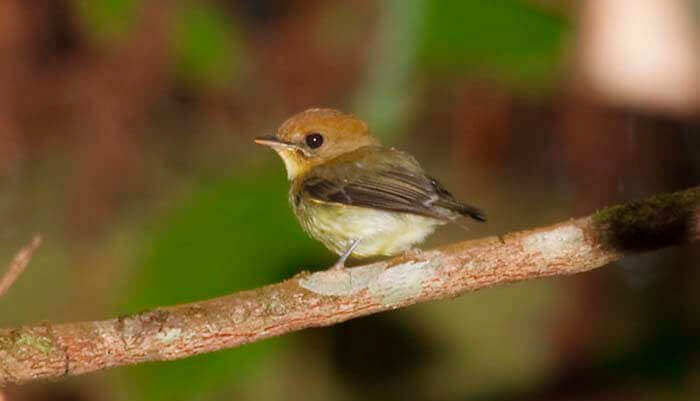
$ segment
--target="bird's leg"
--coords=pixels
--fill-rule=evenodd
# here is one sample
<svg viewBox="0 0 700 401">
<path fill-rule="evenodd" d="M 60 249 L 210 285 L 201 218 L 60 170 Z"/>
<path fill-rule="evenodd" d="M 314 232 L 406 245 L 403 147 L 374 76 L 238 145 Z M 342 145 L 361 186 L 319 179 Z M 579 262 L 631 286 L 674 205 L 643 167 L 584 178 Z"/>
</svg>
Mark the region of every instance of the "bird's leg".
<svg viewBox="0 0 700 401">
<path fill-rule="evenodd" d="M 339 259 L 334 265 L 329 268 L 329 270 L 340 270 L 345 269 L 345 262 L 359 244 L 360 243 L 360 239 L 355 239 L 351 244 L 347 251 L 346 251 L 341 255 Z"/>
</svg>

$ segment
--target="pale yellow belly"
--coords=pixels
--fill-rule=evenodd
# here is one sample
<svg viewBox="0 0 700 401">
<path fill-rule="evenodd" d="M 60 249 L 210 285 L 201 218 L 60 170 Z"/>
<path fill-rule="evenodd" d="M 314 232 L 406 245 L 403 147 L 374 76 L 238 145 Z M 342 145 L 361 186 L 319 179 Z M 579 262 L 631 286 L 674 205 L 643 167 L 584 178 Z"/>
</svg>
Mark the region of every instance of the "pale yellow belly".
<svg viewBox="0 0 700 401">
<path fill-rule="evenodd" d="M 301 205 L 295 211 L 303 228 L 313 237 L 338 254 L 343 254 L 350 246 L 354 240 L 359 239 L 359 243 L 352 256 L 365 257 L 383 255 L 388 256 L 400 253 L 423 241 L 430 234 L 435 230 L 436 226 L 444 224 L 442 221 L 422 216 L 412 214 L 391 212 L 366 208 L 333 204 L 315 204 L 311 205 Z M 309 209 L 314 209 L 311 214 Z"/>
</svg>

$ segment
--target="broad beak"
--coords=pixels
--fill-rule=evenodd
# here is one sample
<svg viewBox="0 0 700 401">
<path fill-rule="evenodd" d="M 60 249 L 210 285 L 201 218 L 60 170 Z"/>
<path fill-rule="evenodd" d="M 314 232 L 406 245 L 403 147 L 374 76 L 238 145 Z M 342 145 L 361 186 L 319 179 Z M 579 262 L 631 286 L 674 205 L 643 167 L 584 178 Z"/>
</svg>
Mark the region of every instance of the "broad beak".
<svg viewBox="0 0 700 401">
<path fill-rule="evenodd" d="M 272 134 L 267 136 L 263 136 L 254 139 L 255 143 L 262 145 L 268 146 L 272 148 L 297 148 L 294 144 L 282 141 Z"/>
</svg>

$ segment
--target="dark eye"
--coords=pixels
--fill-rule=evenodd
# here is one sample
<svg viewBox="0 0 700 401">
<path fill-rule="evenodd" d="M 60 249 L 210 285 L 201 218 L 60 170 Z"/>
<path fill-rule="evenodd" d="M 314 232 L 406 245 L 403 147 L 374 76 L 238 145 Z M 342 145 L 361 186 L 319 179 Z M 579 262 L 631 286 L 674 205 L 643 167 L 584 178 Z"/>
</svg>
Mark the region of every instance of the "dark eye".
<svg viewBox="0 0 700 401">
<path fill-rule="evenodd" d="M 314 149 L 319 147 L 323 144 L 324 140 L 323 136 L 319 133 L 313 133 L 307 134 L 305 138 L 305 141 L 308 147 Z"/>
</svg>

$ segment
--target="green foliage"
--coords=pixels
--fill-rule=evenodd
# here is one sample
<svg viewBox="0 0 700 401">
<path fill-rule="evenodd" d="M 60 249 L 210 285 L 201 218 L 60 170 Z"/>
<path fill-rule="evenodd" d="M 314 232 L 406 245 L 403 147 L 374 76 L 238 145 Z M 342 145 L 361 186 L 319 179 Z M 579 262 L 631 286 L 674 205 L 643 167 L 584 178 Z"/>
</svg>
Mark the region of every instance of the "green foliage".
<svg viewBox="0 0 700 401">
<path fill-rule="evenodd" d="M 273 339 L 244 346 L 239 348 L 200 355 L 181 360 L 144 364 L 124 368 L 127 382 L 125 390 L 128 400 L 132 401 L 183 400 L 198 400 L 207 399 L 206 394 L 214 394 L 224 389 L 240 387 L 247 380 L 259 373 L 261 364 L 276 354 L 287 339 Z"/>
<path fill-rule="evenodd" d="M 76 0 L 76 8 L 82 20 L 89 32 L 101 40 L 115 40 L 123 36 L 133 25 L 137 9 L 140 2 L 136 0 Z"/>
<path fill-rule="evenodd" d="M 163 10 L 173 14 L 172 29 L 169 33 L 169 39 L 172 47 L 175 69 L 182 79 L 203 85 L 216 87 L 224 85 L 232 80 L 240 69 L 243 49 L 232 19 L 208 2 L 190 1 L 175 5 L 172 10 Z M 139 11 L 143 3 L 137 0 L 76 0 L 76 8 L 89 34 L 105 45 L 113 42 L 117 43 L 133 29 Z"/>
<path fill-rule="evenodd" d="M 543 83 L 555 76 L 563 53 L 565 39 L 568 28 L 567 21 L 561 17 L 550 15 L 520 0 L 503 0 L 485 1 L 481 0 L 439 1 L 434 0 L 427 3 L 426 20 L 422 50 L 422 62 L 430 67 L 436 67 L 458 74 L 463 74 L 465 69 L 519 85 L 529 86 Z"/>
<path fill-rule="evenodd" d="M 242 47 L 240 43 L 232 20 L 215 7 L 204 2 L 191 2 L 180 8 L 176 18 L 172 39 L 175 52 L 177 72 L 185 79 L 209 85 L 218 86 L 229 82 L 234 76 L 240 66 Z"/>
<path fill-rule="evenodd" d="M 397 136 L 406 131 L 407 116 L 411 114 L 412 100 L 412 91 L 410 83 L 414 76 L 425 15 L 425 0 L 393 0 L 383 2 L 383 15 L 376 34 L 376 42 L 372 49 L 371 63 L 368 64 L 367 80 L 357 93 L 355 101 L 357 114 L 367 119 L 376 134 L 388 139 Z"/>
<path fill-rule="evenodd" d="M 149 239 L 143 240 L 137 269 L 130 280 L 120 313 L 137 311 L 161 305 L 173 304 L 208 298 L 272 283 L 287 277 L 305 266 L 323 266 L 321 255 L 331 256 L 302 232 L 289 209 L 286 199 L 287 185 L 279 168 L 270 174 L 252 174 L 245 177 L 233 177 L 203 184 L 189 200 L 154 225 Z M 263 362 L 277 353 L 283 340 L 273 340 L 178 361 L 144 365 L 127 368 L 129 399 L 192 399 L 198 395 L 215 392 L 222 387 L 239 385 L 256 373 Z"/>
</svg>

